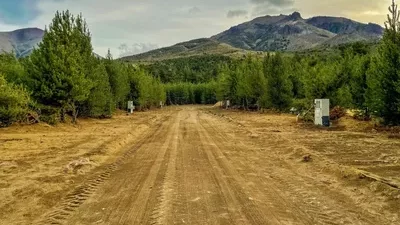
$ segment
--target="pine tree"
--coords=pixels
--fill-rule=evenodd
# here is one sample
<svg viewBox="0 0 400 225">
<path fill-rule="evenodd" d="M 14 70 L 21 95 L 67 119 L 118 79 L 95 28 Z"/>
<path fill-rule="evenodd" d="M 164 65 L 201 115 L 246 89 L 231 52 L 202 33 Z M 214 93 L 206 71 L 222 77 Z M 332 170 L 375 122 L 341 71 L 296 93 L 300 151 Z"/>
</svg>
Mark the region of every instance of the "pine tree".
<svg viewBox="0 0 400 225">
<path fill-rule="evenodd" d="M 253 106 L 259 104 L 259 100 L 266 92 L 266 80 L 263 71 L 263 67 L 262 62 L 255 58 L 250 56 L 240 63 L 237 71 L 238 73 L 238 79 L 239 81 L 237 87 L 237 92 L 238 96 L 241 100 L 243 105 L 247 110 L 249 106 Z"/>
<path fill-rule="evenodd" d="M 45 29 L 44 37 L 38 48 L 32 54 L 28 63 L 28 70 L 30 81 L 30 86 L 33 91 L 33 95 L 40 103 L 61 108 L 63 112 L 70 110 L 72 114 L 75 123 L 79 110 L 78 105 L 83 102 L 88 98 L 92 85 L 90 79 L 88 79 L 89 67 L 92 55 L 91 35 L 84 20 L 81 15 L 74 17 L 69 11 L 61 12 L 57 12 L 52 22 L 49 27 Z"/>
<path fill-rule="evenodd" d="M 388 20 L 385 24 L 385 29 L 383 38 L 377 54 L 373 57 L 367 79 L 368 87 L 366 98 L 367 103 L 371 110 L 383 118 L 386 124 L 391 125 L 396 125 L 400 124 L 400 25 L 399 20 L 400 14 L 394 0 L 393 0 L 389 10 Z"/>
<path fill-rule="evenodd" d="M 368 90 L 367 79 L 367 71 L 368 71 L 370 67 L 371 59 L 369 55 L 365 55 L 367 56 L 360 56 L 356 58 L 353 60 L 354 70 L 353 74 L 352 79 L 350 82 L 351 93 L 352 93 L 354 104 L 358 109 L 365 109 L 365 95 L 367 88 Z"/>
<path fill-rule="evenodd" d="M 106 57 L 106 60 L 111 61 L 113 60 L 113 55 L 112 57 L 111 51 L 112 50 L 108 49 Z"/>
<path fill-rule="evenodd" d="M 127 98 L 129 95 L 130 91 L 129 74 L 129 70 L 126 66 L 119 62 L 113 60 L 113 59 L 109 49 L 106 58 L 105 63 L 107 74 L 108 74 L 112 92 L 114 98 L 115 108 L 125 109 L 127 102 Z"/>
<path fill-rule="evenodd" d="M 279 52 L 275 55 L 265 57 L 264 66 L 264 74 L 266 77 L 267 82 L 266 95 L 263 99 L 263 103 L 264 107 L 277 109 L 280 110 L 284 110 L 288 108 L 291 104 L 293 95 L 292 90 L 292 84 L 285 69 L 284 61 Z"/>
<path fill-rule="evenodd" d="M 111 89 L 107 72 L 103 63 L 97 64 L 97 66 L 89 76 L 93 83 L 94 83 L 94 87 L 91 91 L 86 104 L 86 110 L 87 116 L 98 118 L 111 117 L 112 113 L 114 109 L 113 97 L 112 96 Z"/>
</svg>

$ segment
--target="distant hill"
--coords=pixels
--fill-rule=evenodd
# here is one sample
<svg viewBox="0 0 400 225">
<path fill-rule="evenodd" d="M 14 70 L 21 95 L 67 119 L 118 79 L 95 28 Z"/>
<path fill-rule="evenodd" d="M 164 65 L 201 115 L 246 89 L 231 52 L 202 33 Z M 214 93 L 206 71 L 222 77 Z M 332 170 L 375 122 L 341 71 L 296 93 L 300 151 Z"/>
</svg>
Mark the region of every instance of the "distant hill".
<svg viewBox="0 0 400 225">
<path fill-rule="evenodd" d="M 32 51 L 34 47 L 38 45 L 41 41 L 44 35 L 44 31 L 40 29 L 36 28 L 24 28 L 26 29 L 21 29 L 9 32 L 0 32 L 0 52 L 6 52 L 8 53 L 14 51 L 17 57 L 23 57 L 29 55 Z"/>
<path fill-rule="evenodd" d="M 0 32 L 0 53 L 4 53 L 4 52 L 8 53 L 13 52 L 15 53 L 17 58 L 25 57 L 30 55 L 35 47 L 42 41 L 44 35 L 44 31 L 38 28 L 26 28 L 8 32 Z M 99 58 L 103 58 L 99 54 L 93 53 L 95 57 Z"/>
<path fill-rule="evenodd" d="M 250 50 L 263 51 L 295 51 L 309 49 L 322 45 L 329 45 L 331 46 L 359 41 L 374 42 L 382 37 L 383 29 L 380 25 L 370 23 L 366 24 L 360 23 L 346 18 L 336 17 L 325 17 L 321 16 L 308 19 L 303 19 L 300 13 L 296 12 L 290 15 L 268 16 L 260 17 L 248 22 L 232 27 L 228 30 L 216 35 L 211 39 L 228 44 L 234 47 Z"/>
<path fill-rule="evenodd" d="M 176 58 L 203 55 L 216 55 L 226 55 L 239 54 L 245 51 L 231 46 L 208 38 L 202 38 L 200 39 L 192 40 L 187 42 L 179 43 L 175 45 L 150 51 L 145 53 L 120 58 L 120 60 L 127 61 L 157 61 Z"/>
</svg>

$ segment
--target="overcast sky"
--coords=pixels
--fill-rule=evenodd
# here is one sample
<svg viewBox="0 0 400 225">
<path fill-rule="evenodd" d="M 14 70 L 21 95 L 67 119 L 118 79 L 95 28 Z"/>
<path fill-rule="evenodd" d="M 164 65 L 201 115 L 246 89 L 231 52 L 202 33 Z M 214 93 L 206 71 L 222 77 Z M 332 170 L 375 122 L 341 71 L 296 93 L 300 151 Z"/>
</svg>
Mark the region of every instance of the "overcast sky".
<svg viewBox="0 0 400 225">
<path fill-rule="evenodd" d="M 238 24 L 263 15 L 289 14 L 298 10 L 304 18 L 320 15 L 337 16 L 347 17 L 360 22 L 374 22 L 382 25 L 386 18 L 387 8 L 392 0 L 0 0 L 0 31 L 8 31 L 28 27 L 36 27 L 44 29 L 45 25 L 49 24 L 56 11 L 69 9 L 74 14 L 82 13 L 86 20 L 92 33 L 92 41 L 95 52 L 104 56 L 109 47 L 116 57 L 126 54 L 132 54 L 160 47 L 168 46 L 179 42 L 202 37 L 209 37 Z"/>
</svg>

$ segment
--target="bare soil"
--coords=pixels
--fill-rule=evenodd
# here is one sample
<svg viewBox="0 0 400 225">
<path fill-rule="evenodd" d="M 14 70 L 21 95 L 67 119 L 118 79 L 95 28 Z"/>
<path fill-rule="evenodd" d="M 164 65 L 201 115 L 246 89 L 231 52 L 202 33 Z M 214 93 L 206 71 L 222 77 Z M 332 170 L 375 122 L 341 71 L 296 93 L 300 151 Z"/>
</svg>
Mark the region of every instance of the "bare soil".
<svg viewBox="0 0 400 225">
<path fill-rule="evenodd" d="M 130 115 L 120 114 L 110 120 L 82 120 L 78 126 L 64 125 L 53 127 L 41 124 L 32 126 L 16 126 L 0 130 L 0 224 L 194 224 L 400 224 L 400 177 L 400 139 L 394 134 L 362 132 L 347 126 L 335 130 L 313 128 L 296 123 L 296 116 L 225 111 L 216 108 L 197 106 L 173 107 Z"/>
</svg>

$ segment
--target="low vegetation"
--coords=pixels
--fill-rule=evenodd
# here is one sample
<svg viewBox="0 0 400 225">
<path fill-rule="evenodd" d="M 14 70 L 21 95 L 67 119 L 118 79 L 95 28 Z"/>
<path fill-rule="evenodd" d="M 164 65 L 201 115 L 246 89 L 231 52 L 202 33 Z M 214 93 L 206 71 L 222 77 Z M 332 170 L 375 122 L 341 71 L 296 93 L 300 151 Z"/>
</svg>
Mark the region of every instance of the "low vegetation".
<svg viewBox="0 0 400 225">
<path fill-rule="evenodd" d="M 8 126 L 9 125 L 16 121 L 23 120 L 25 115 L 28 110 L 28 108 L 30 101 L 30 97 L 28 92 L 22 86 L 11 83 L 9 83 L 5 80 L 4 76 L 0 74 L 0 127 Z"/>
</svg>

